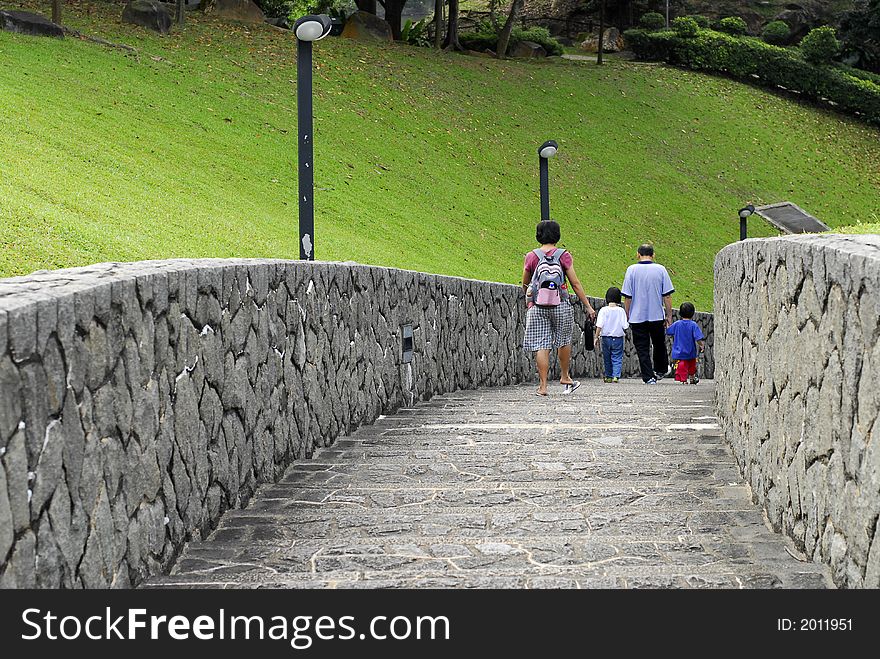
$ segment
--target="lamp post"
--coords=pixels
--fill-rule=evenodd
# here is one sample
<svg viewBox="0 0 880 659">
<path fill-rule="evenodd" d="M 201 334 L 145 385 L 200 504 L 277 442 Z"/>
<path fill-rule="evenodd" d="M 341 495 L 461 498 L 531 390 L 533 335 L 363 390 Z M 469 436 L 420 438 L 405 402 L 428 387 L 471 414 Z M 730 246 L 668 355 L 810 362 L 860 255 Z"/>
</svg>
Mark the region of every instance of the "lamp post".
<svg viewBox="0 0 880 659">
<path fill-rule="evenodd" d="M 312 57 L 312 42 L 327 37 L 331 28 L 331 19 L 326 15 L 309 15 L 298 19 L 293 27 L 297 40 L 297 91 L 298 131 L 298 164 L 300 260 L 314 260 L 314 221 L 313 140 Z"/>
<path fill-rule="evenodd" d="M 552 140 L 548 140 L 538 148 L 539 159 L 540 189 L 541 217 L 542 221 L 550 219 L 549 198 L 549 176 L 548 159 L 553 157 L 557 154 L 558 148 L 558 144 Z"/>
<path fill-rule="evenodd" d="M 755 207 L 751 204 L 749 204 L 739 211 L 740 225 L 740 241 L 747 239 L 747 218 L 755 212 Z"/>
</svg>

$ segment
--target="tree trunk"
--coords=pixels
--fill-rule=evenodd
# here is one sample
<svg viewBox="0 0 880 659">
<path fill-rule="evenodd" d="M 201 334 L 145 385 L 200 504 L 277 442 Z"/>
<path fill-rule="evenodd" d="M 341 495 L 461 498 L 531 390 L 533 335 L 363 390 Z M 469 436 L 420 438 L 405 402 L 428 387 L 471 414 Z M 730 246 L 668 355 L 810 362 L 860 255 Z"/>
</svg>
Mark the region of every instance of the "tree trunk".
<svg viewBox="0 0 880 659">
<path fill-rule="evenodd" d="M 434 42 L 434 47 L 438 50 L 442 48 L 442 24 L 444 0 L 435 0 L 434 31 L 435 29 Z"/>
<path fill-rule="evenodd" d="M 61 19 L 61 0 L 52 0 L 52 22 L 60 25 Z"/>
<path fill-rule="evenodd" d="M 498 37 L 497 50 L 497 56 L 500 60 L 506 56 L 508 46 L 513 27 L 525 1 L 523 0 L 512 0 L 509 15 Z"/>
<path fill-rule="evenodd" d="M 449 9 L 447 33 L 444 45 L 444 50 L 464 50 L 459 41 L 458 36 L 459 8 L 459 0 L 449 0 Z"/>
<path fill-rule="evenodd" d="M 356 0 L 356 5 L 360 11 L 364 11 L 371 14 L 376 15 L 377 11 L 377 0 Z"/>
<path fill-rule="evenodd" d="M 393 38 L 400 41 L 402 29 L 402 12 L 407 0 L 380 0 L 385 12 L 384 20 L 389 23 L 392 31 Z"/>
<path fill-rule="evenodd" d="M 605 0 L 600 0 L 599 32 L 599 38 L 597 52 L 597 65 L 602 65 L 603 63 L 604 44 L 605 14 Z"/>
<path fill-rule="evenodd" d="M 176 18 L 179 26 L 182 27 L 184 26 L 185 18 L 185 0 L 177 0 L 176 12 L 177 14 Z"/>
</svg>

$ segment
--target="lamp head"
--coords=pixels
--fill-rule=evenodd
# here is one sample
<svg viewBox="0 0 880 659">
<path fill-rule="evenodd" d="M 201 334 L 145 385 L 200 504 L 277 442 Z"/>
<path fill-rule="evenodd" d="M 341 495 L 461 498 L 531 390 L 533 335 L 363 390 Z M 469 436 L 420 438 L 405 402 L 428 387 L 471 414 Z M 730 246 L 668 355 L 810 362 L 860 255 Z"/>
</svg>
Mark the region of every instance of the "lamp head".
<svg viewBox="0 0 880 659">
<path fill-rule="evenodd" d="M 548 140 L 539 147 L 538 153 L 541 158 L 547 159 L 553 157 L 557 154 L 558 148 L 558 144 L 552 140 Z"/>
<path fill-rule="evenodd" d="M 755 208 L 752 204 L 748 204 L 746 207 L 742 208 L 739 212 L 739 216 L 741 219 L 745 219 L 751 215 L 755 212 Z"/>
<path fill-rule="evenodd" d="M 302 41 L 317 41 L 327 36 L 330 32 L 332 26 L 332 22 L 329 16 L 323 14 L 321 15 L 308 15 L 300 18 L 294 23 L 293 30 L 297 38 Z"/>
</svg>

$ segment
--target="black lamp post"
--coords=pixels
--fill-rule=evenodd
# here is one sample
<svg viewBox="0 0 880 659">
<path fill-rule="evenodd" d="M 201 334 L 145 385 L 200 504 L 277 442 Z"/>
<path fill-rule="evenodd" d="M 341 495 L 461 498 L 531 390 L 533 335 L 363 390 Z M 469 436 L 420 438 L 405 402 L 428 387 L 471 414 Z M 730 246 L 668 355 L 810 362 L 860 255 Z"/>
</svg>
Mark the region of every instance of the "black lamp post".
<svg viewBox="0 0 880 659">
<path fill-rule="evenodd" d="M 739 211 L 740 225 L 740 241 L 747 239 L 747 218 L 755 212 L 755 207 L 751 204 L 749 204 Z"/>
<path fill-rule="evenodd" d="M 297 99 L 298 121 L 298 160 L 300 260 L 314 260 L 314 227 L 313 134 L 312 69 L 312 42 L 322 39 L 329 34 L 331 27 L 331 19 L 326 15 L 309 15 L 298 19 L 293 27 L 297 40 Z"/>
<path fill-rule="evenodd" d="M 538 148 L 539 159 L 540 185 L 541 217 L 542 221 L 550 219 L 549 200 L 549 188 L 548 159 L 555 156 L 558 150 L 558 144 L 552 140 L 548 140 Z"/>
</svg>

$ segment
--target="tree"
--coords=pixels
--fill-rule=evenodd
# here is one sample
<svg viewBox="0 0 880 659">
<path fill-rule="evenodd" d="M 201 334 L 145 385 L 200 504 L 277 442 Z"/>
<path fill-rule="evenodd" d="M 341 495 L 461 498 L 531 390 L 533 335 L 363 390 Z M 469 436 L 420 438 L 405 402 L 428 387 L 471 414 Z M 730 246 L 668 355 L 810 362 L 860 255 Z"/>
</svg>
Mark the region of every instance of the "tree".
<svg viewBox="0 0 880 659">
<path fill-rule="evenodd" d="M 458 35 L 459 11 L 459 0 L 449 0 L 449 11 L 448 18 L 447 33 L 444 45 L 444 50 L 464 50 L 459 40 Z"/>
<path fill-rule="evenodd" d="M 52 22 L 60 25 L 61 19 L 61 0 L 52 0 Z"/>
<path fill-rule="evenodd" d="M 444 4 L 444 0 L 435 0 L 434 29 L 435 32 L 434 37 L 434 47 L 438 50 L 442 48 L 442 42 L 443 38 L 442 31 L 442 16 Z"/>
<path fill-rule="evenodd" d="M 185 0 L 177 0 L 176 13 L 177 22 L 180 27 L 183 27 L 184 23 L 185 9 Z"/>
<path fill-rule="evenodd" d="M 499 35 L 497 45 L 497 57 L 500 59 L 505 57 L 513 27 L 523 7 L 524 0 L 512 0 L 509 13 L 506 21 Z"/>
<path fill-rule="evenodd" d="M 844 61 L 855 66 L 868 70 L 880 73 L 880 0 L 863 0 L 857 4 L 855 9 L 843 15 L 840 25 L 840 35 L 842 44 Z"/>
<path fill-rule="evenodd" d="M 355 0 L 357 6 L 360 11 L 364 11 L 375 15 L 377 12 L 377 0 Z"/>
<path fill-rule="evenodd" d="M 385 10 L 385 21 L 389 23 L 392 31 L 393 38 L 398 41 L 401 37 L 402 21 L 402 13 L 407 0 L 378 0 Z"/>
</svg>

